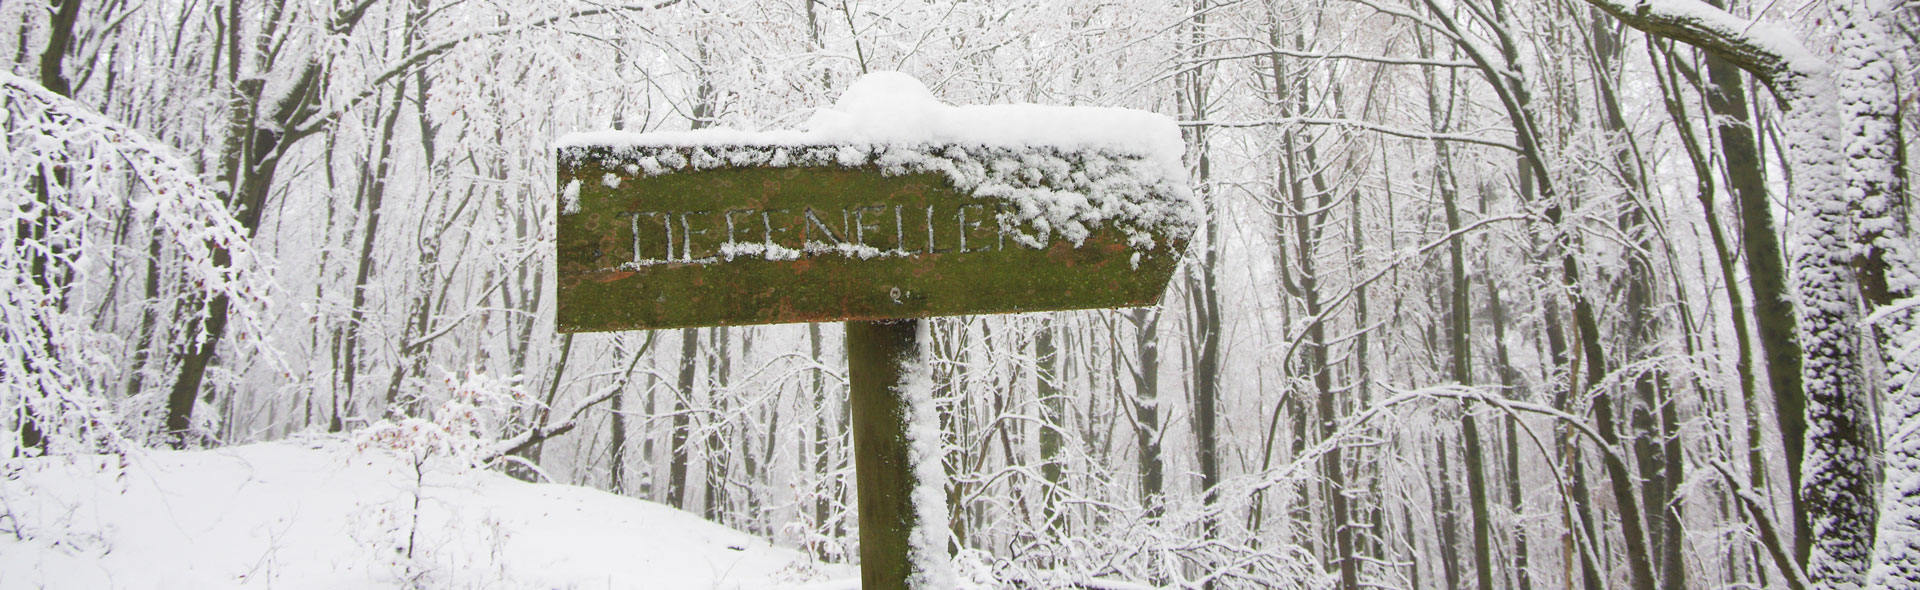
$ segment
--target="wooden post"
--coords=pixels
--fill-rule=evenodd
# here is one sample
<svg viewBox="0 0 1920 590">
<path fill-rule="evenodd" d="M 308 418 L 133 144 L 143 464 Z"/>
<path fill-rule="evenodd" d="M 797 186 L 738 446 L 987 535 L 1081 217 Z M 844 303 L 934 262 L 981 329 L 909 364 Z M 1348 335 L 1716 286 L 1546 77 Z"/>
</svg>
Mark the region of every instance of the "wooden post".
<svg viewBox="0 0 1920 590">
<path fill-rule="evenodd" d="M 915 439 L 940 436 L 911 388 L 929 387 L 919 318 L 1157 305 L 1199 220 L 1179 167 L 1161 166 L 1161 155 L 1128 149 L 1040 144 L 1029 149 L 984 145 L 909 146 L 833 145 L 801 146 L 759 141 L 691 146 L 678 139 L 640 135 L 608 142 L 585 136 L 557 148 L 554 235 L 558 330 L 565 333 L 809 322 L 845 321 L 863 590 L 931 590 L 950 581 L 945 507 L 915 505 L 916 496 L 944 504 L 943 481 L 938 464 L 914 466 Z M 1032 203 L 1000 191 L 973 192 L 954 185 L 1030 186 L 1029 167 L 1010 172 L 993 163 L 1010 156 L 1044 159 L 1043 170 L 1078 170 L 1134 188 L 1102 195 L 1088 184 L 1048 172 L 1041 189 L 1088 194 L 1091 200 L 1124 199 L 1131 214 L 1111 215 L 1106 203 L 1080 211 L 1069 229 L 1025 213 Z M 1147 120 L 1142 137 L 1173 137 L 1178 129 L 1171 120 Z M 911 152 L 910 162 L 948 162 L 895 166 L 895 157 Z M 985 181 L 952 171 L 981 169 Z"/>
<path fill-rule="evenodd" d="M 908 580 L 914 573 L 909 538 L 918 521 L 911 494 L 917 484 L 908 435 L 911 402 L 903 386 L 907 376 L 902 364 L 920 361 L 919 329 L 922 319 L 845 322 L 850 388 L 851 427 L 856 463 L 862 590 L 909 590 Z"/>
</svg>

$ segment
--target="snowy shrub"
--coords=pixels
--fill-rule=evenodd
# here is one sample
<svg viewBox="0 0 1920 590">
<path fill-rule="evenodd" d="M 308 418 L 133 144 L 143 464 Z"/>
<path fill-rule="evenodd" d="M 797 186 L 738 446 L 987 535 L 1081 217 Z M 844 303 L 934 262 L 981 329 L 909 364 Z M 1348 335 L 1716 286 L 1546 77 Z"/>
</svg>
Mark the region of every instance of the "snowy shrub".
<svg viewBox="0 0 1920 590">
<path fill-rule="evenodd" d="M 505 436 L 510 414 L 539 405 L 520 386 L 520 376 L 498 377 L 481 370 L 468 370 L 462 373 L 447 373 L 435 391 L 422 392 L 422 399 L 444 398 L 430 419 L 402 416 L 378 422 L 355 434 L 356 447 L 362 451 L 377 449 L 392 452 L 421 463 L 436 457 L 447 461 L 459 470 L 486 462 L 488 449 Z"/>
<path fill-rule="evenodd" d="M 459 373 L 448 372 L 437 386 L 416 394 L 420 400 L 442 399 L 430 419 L 400 415 L 374 424 L 353 435 L 356 451 L 391 454 L 400 461 L 412 484 L 408 494 L 398 502 L 371 505 L 357 516 L 362 521 L 355 529 L 373 536 L 362 541 L 374 551 L 376 561 L 384 565 L 404 588 L 419 588 L 473 585 L 474 581 L 458 582 L 464 576 L 500 582 L 502 573 L 473 568 L 474 564 L 455 564 L 456 558 L 439 550 L 440 546 L 458 541 L 478 544 L 491 548 L 492 555 L 478 565 L 501 565 L 499 553 L 504 542 L 496 522 L 488 521 L 477 538 L 445 539 L 443 526 L 427 526 L 423 507 L 429 475 L 438 472 L 457 477 L 470 474 L 472 468 L 488 462 L 488 450 L 504 436 L 510 414 L 539 406 L 521 387 L 519 375 L 502 378 L 481 370 L 470 369 Z M 451 522 L 458 514 L 436 516 Z"/>
</svg>

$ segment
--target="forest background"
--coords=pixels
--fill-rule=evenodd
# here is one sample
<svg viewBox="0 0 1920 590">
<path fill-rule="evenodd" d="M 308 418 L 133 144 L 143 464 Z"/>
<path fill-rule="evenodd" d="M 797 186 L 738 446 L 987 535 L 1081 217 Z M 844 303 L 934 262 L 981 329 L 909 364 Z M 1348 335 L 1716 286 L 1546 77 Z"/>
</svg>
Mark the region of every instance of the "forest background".
<svg viewBox="0 0 1920 590">
<path fill-rule="evenodd" d="M 1573 0 L 1066 0 L 659 0 L 638 4 L 472 0 L 12 0 L 0 3 L 5 75 L 7 250 L 0 381 L 8 455 L 231 445 L 308 433 L 427 427 L 479 436 L 463 456 L 523 476 L 583 485 L 668 504 L 837 563 L 855 556 L 842 332 L 835 324 L 568 335 L 553 333 L 554 140 L 573 130 L 796 127 L 865 71 L 904 70 L 949 102 L 1124 106 L 1178 118 L 1207 223 L 1161 305 L 1150 309 L 936 319 L 931 327 L 955 555 L 1023 585 L 1067 585 L 1097 577 L 1205 587 L 1461 588 L 1917 587 L 1920 573 L 1920 396 L 1909 390 L 1916 346 L 1908 154 L 1920 4 L 1875 0 L 1744 2 Z"/>
</svg>

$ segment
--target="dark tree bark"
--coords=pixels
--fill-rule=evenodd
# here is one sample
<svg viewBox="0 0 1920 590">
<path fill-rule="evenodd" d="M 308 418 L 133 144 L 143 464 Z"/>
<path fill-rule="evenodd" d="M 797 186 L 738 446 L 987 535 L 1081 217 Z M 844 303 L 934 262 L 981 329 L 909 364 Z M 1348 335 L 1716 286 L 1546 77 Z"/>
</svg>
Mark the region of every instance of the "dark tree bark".
<svg viewBox="0 0 1920 590">
<path fill-rule="evenodd" d="M 1158 326 L 1161 315 L 1160 307 L 1136 309 L 1132 314 L 1136 337 L 1137 367 L 1135 373 L 1135 394 L 1132 400 L 1136 416 L 1135 434 L 1140 476 L 1140 499 L 1150 515 L 1158 515 L 1162 504 L 1164 465 L 1162 458 L 1158 376 L 1159 371 Z"/>
<path fill-rule="evenodd" d="M 1064 458 L 1065 398 L 1060 386 L 1060 352 L 1055 342 L 1055 328 L 1051 317 L 1042 317 L 1034 339 L 1036 392 L 1042 413 L 1038 434 L 1042 477 L 1047 486 L 1042 495 L 1043 519 L 1051 534 L 1064 534 L 1064 519 L 1059 506 L 1059 486 L 1064 484 Z"/>
<path fill-rule="evenodd" d="M 257 234 L 271 188 L 283 155 L 302 139 L 321 130 L 314 127 L 301 128 L 297 125 L 317 111 L 325 64 L 309 60 L 300 64 L 288 91 L 273 103 L 261 102 L 262 83 L 260 79 L 240 80 L 238 67 L 240 27 L 238 0 L 229 1 L 225 38 L 229 116 L 226 142 L 220 150 L 221 174 L 229 192 L 226 199 L 249 238 Z M 179 371 L 168 397 L 165 427 L 174 445 L 187 445 L 195 397 L 224 336 L 230 302 L 221 294 L 205 302 L 204 324 L 196 319 L 185 331 L 190 334 L 205 330 L 199 344 L 178 355 Z M 335 31 L 351 32 L 365 12 L 336 13 L 332 19 Z M 215 267 L 226 267 L 232 262 L 227 249 L 215 246 L 212 258 Z M 261 32 L 262 38 L 271 38 L 278 23 L 267 22 Z M 273 63 L 262 64 L 262 71 L 270 70 Z"/>
<path fill-rule="evenodd" d="M 72 97 L 72 88 L 65 70 L 66 59 L 74 41 L 76 24 L 82 7 L 82 0 L 53 0 L 52 18 L 49 23 L 48 38 L 39 60 L 39 79 L 42 86 L 61 96 Z"/>
<path fill-rule="evenodd" d="M 1470 294 L 1464 266 L 1464 238 L 1456 233 L 1461 228 L 1457 191 L 1452 185 L 1451 174 L 1443 171 L 1440 190 L 1448 231 L 1455 234 L 1449 239 L 1450 281 L 1450 347 L 1452 354 L 1452 378 L 1462 386 L 1473 386 L 1472 364 Z M 1474 404 L 1468 403 L 1461 408 L 1460 424 L 1471 514 L 1472 542 L 1467 548 L 1473 557 L 1478 588 L 1493 589 L 1490 502 L 1486 488 L 1485 455 L 1478 422 L 1472 411 Z M 1451 167 L 1445 142 L 1435 146 L 1440 155 L 1440 167 Z"/>
<path fill-rule="evenodd" d="M 1784 451 L 1789 490 L 1800 490 L 1806 425 L 1802 364 L 1803 352 L 1798 339 L 1798 322 L 1787 286 L 1787 273 L 1772 209 L 1763 157 L 1757 146 L 1744 78 L 1737 65 L 1709 50 L 1705 54 L 1708 77 L 1706 104 L 1713 115 L 1726 182 L 1737 204 L 1740 242 L 1744 252 L 1749 286 L 1753 293 L 1753 314 L 1759 348 L 1774 401 L 1774 416 Z M 1796 559 L 1805 562 L 1812 528 L 1798 502 L 1790 503 Z"/>
<path fill-rule="evenodd" d="M 1610 135 L 1615 165 L 1627 198 L 1618 220 L 1621 232 L 1632 245 L 1627 256 L 1624 302 L 1626 363 L 1637 364 L 1660 355 L 1661 328 L 1656 309 L 1653 262 L 1650 258 L 1657 249 L 1653 241 L 1652 213 L 1646 209 L 1648 194 L 1639 159 L 1614 89 L 1617 65 L 1625 48 L 1617 28 L 1596 10 L 1592 16 L 1593 63 L 1601 107 L 1600 127 Z M 1668 389 L 1664 372 L 1655 368 L 1638 371 L 1632 378 L 1636 402 L 1630 408 L 1628 425 L 1641 481 L 1641 497 L 1648 512 L 1650 550 L 1657 554 L 1656 569 L 1663 590 L 1683 590 L 1686 586 L 1678 506 L 1669 506 L 1684 476 L 1678 445 L 1673 440 L 1673 404 L 1664 395 Z"/>
<path fill-rule="evenodd" d="M 1197 154 L 1192 181 L 1202 194 L 1200 198 L 1204 205 L 1206 245 L 1193 281 L 1196 329 L 1194 344 L 1196 357 L 1193 377 L 1195 450 L 1200 474 L 1197 484 L 1203 492 L 1204 503 L 1210 508 L 1217 504 L 1221 470 L 1217 433 L 1221 343 L 1220 334 L 1222 326 L 1216 276 L 1218 264 L 1219 214 L 1217 203 L 1205 196 L 1211 170 L 1205 127 L 1188 128 L 1190 150 Z M 1197 68 L 1184 75 L 1177 96 L 1182 114 L 1194 120 L 1206 120 L 1209 110 L 1208 69 Z M 1191 44 L 1182 50 L 1204 52 L 1207 0 L 1194 0 L 1192 17 L 1189 23 Z M 1208 516 L 1202 525 L 1204 538 L 1218 538 L 1219 524 L 1217 516 Z"/>
<path fill-rule="evenodd" d="M 699 349 L 698 329 L 684 327 L 680 332 L 682 345 L 673 408 L 669 451 L 670 455 L 666 503 L 677 508 L 688 509 L 686 498 L 688 479 L 690 415 Z"/>
<path fill-rule="evenodd" d="M 1460 544 L 1458 540 L 1458 521 L 1448 449 L 1453 445 L 1449 437 L 1439 430 L 1433 438 L 1436 455 L 1435 468 L 1438 476 L 1434 501 L 1439 525 L 1435 533 L 1441 556 L 1442 576 L 1448 589 L 1461 588 L 1461 577 Z"/>
</svg>

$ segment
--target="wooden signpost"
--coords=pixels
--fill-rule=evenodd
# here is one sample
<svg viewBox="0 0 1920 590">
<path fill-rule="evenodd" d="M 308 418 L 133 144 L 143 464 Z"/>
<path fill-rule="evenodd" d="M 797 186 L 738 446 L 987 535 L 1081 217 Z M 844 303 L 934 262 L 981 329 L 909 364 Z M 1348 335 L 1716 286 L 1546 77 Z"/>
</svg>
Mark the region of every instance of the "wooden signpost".
<svg viewBox="0 0 1920 590">
<path fill-rule="evenodd" d="M 611 150 L 584 148 L 561 155 L 561 194 L 575 194 L 577 209 L 558 218 L 559 327 L 567 332 L 782 323 L 916 318 L 935 316 L 1141 306 L 1156 303 L 1176 264 L 1180 243 L 1162 243 L 1137 258 L 1119 227 L 1099 228 L 1078 244 L 1058 238 L 1037 247 L 1012 235 L 1031 229 L 1017 226 L 1006 201 L 961 193 L 937 173 L 886 177 L 874 169 L 826 167 L 727 167 L 644 176 L 626 171 L 640 168 Z M 678 155 L 691 149 L 660 149 Z"/>
<path fill-rule="evenodd" d="M 1023 161 L 1020 148 L 913 148 L 919 167 L 897 165 L 903 154 L 866 146 L 692 145 L 677 142 L 600 144 L 575 142 L 558 149 L 557 242 L 558 330 L 580 332 L 845 320 L 864 590 L 903 588 L 924 577 L 910 555 L 919 521 L 911 491 L 928 479 L 915 468 L 909 420 L 913 413 L 908 371 L 921 362 L 920 317 L 1139 306 L 1157 304 L 1192 230 L 1183 187 L 1129 180 L 1099 208 L 1071 187 L 1101 186 L 1098 174 L 1124 172 L 1111 155 L 1035 147 L 1052 174 L 995 169 L 995 162 Z M 980 171 L 962 179 L 975 190 L 960 190 L 941 166 Z M 943 530 L 922 539 L 946 539 Z"/>
</svg>

